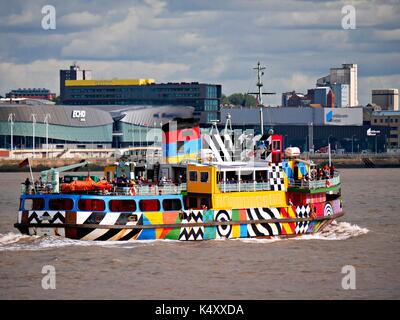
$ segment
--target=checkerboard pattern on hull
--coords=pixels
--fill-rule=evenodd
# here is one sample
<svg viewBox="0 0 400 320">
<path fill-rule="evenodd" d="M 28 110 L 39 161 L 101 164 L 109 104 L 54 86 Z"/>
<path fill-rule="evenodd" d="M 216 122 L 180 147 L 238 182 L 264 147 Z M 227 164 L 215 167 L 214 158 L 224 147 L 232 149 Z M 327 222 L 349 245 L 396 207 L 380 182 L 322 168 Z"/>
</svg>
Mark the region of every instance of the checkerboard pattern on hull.
<svg viewBox="0 0 400 320">
<path fill-rule="evenodd" d="M 270 183 L 271 189 L 271 190 L 278 191 L 286 191 L 286 189 L 284 183 L 284 171 L 282 165 L 282 163 L 276 164 L 271 163 L 269 168 L 268 169 L 269 185 Z"/>
</svg>

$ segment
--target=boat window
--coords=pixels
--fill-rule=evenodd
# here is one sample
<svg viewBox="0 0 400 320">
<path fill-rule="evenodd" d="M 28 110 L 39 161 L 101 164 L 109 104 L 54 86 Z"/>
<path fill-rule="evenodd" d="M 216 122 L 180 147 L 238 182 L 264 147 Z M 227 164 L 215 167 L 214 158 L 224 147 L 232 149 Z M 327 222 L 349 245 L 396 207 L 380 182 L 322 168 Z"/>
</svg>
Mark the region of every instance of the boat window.
<svg viewBox="0 0 400 320">
<path fill-rule="evenodd" d="M 52 210 L 72 210 L 73 208 L 73 200 L 68 198 L 55 198 L 49 200 L 49 209 Z"/>
<path fill-rule="evenodd" d="M 200 198 L 200 207 L 203 208 L 205 206 L 208 210 L 210 207 L 210 202 L 209 200 L 211 199 L 207 198 Z"/>
<path fill-rule="evenodd" d="M 141 211 L 159 211 L 160 209 L 160 204 L 158 200 L 154 199 L 148 199 L 144 200 L 140 200 L 139 203 L 139 207 Z"/>
<path fill-rule="evenodd" d="M 24 202 L 24 209 L 27 210 L 43 210 L 44 208 L 44 199 L 42 198 L 32 198 L 30 199 L 25 199 Z"/>
<path fill-rule="evenodd" d="M 280 150 L 280 142 L 278 139 L 277 141 L 273 141 L 273 150 L 275 151 Z"/>
<path fill-rule="evenodd" d="M 109 203 L 110 210 L 113 212 L 132 212 L 136 211 L 136 201 L 134 200 L 111 200 Z"/>
<path fill-rule="evenodd" d="M 103 200 L 99 199 L 80 199 L 78 203 L 78 206 L 79 210 L 86 211 L 104 211 L 105 207 L 105 204 Z"/>
<path fill-rule="evenodd" d="M 189 173 L 189 177 L 190 181 L 197 182 L 197 171 L 190 171 Z"/>
<path fill-rule="evenodd" d="M 163 202 L 163 209 L 166 211 L 172 211 L 181 210 L 182 208 L 181 201 L 178 199 L 164 199 Z"/>
<path fill-rule="evenodd" d="M 201 172 L 200 175 L 200 181 L 203 182 L 208 182 L 208 172 Z"/>
<path fill-rule="evenodd" d="M 189 197 L 188 200 L 188 208 L 192 208 L 190 209 L 196 208 L 198 207 L 197 202 L 197 198 L 195 197 Z"/>
</svg>

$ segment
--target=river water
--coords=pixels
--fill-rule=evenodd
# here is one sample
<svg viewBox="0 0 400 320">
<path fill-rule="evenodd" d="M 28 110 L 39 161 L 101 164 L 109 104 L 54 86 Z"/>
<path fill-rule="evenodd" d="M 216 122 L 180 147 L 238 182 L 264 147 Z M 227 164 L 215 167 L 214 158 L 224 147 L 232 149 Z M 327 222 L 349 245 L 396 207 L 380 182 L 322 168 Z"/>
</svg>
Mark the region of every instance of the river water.
<svg viewBox="0 0 400 320">
<path fill-rule="evenodd" d="M 26 173 L 0 173 L 0 299 L 240 299 L 400 299 L 400 222 L 399 169 L 341 169 L 345 215 L 322 234 L 282 240 L 277 239 L 265 240 L 248 239 L 194 242 L 155 241 L 137 242 L 88 242 L 49 237 L 38 237 L 22 236 L 14 227 L 18 205 L 19 183 L 26 178 Z M 47 265 L 54 266 L 56 273 L 56 290 L 46 290 L 42 289 L 42 268 Z M 348 274 L 342 273 L 342 268 L 348 264 L 355 268 L 355 289 L 346 290 L 342 289 L 342 279 Z"/>
</svg>

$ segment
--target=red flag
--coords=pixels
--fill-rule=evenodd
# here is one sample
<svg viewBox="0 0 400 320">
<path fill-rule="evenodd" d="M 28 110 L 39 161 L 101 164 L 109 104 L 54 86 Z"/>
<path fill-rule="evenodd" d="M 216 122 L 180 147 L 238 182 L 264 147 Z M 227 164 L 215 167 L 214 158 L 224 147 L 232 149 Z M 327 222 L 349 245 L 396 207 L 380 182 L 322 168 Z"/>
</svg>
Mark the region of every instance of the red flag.
<svg viewBox="0 0 400 320">
<path fill-rule="evenodd" d="M 29 165 L 29 158 L 26 158 L 26 159 L 19 163 L 18 167 L 19 165 L 19 168 L 21 168 Z"/>
</svg>

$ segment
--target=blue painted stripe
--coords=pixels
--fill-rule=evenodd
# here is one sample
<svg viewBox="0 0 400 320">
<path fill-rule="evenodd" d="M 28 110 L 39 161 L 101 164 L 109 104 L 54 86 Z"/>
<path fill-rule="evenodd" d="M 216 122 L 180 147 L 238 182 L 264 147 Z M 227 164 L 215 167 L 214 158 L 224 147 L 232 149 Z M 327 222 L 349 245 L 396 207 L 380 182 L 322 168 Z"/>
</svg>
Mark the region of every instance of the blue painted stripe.
<svg viewBox="0 0 400 320">
<path fill-rule="evenodd" d="M 163 151 L 165 156 L 167 157 L 171 157 L 178 156 L 179 154 L 186 154 L 196 153 L 200 150 L 201 146 L 201 141 L 202 140 L 198 139 L 197 140 L 193 140 L 185 141 L 183 145 L 183 153 L 182 153 L 182 149 L 178 154 L 177 146 L 177 143 L 164 144 L 163 147 Z"/>
</svg>

